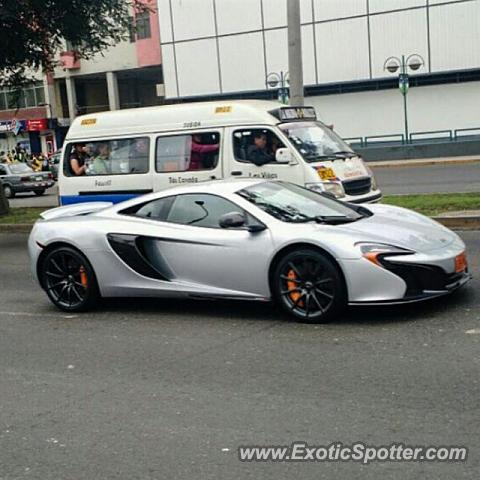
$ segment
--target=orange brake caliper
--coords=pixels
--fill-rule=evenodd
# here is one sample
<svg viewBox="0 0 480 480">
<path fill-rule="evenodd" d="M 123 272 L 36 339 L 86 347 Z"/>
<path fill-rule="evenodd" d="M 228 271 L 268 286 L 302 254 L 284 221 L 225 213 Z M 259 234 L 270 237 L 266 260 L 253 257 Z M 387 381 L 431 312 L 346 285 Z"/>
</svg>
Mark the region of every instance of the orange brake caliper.
<svg viewBox="0 0 480 480">
<path fill-rule="evenodd" d="M 295 302 L 300 298 L 301 294 L 300 292 L 296 291 L 293 292 L 289 294 L 289 296 L 293 302 Z M 291 281 L 287 281 L 287 286 L 288 290 L 292 290 L 296 289 L 298 286 L 297 282 Z M 286 276 L 290 279 L 295 280 L 298 278 L 293 270 L 290 270 Z M 303 301 L 301 301 L 300 303 L 299 301 L 299 306 L 303 306 Z"/>
<path fill-rule="evenodd" d="M 83 287 L 86 288 L 88 287 L 88 280 L 86 272 L 84 267 L 82 265 L 80 268 L 80 280 Z"/>
</svg>

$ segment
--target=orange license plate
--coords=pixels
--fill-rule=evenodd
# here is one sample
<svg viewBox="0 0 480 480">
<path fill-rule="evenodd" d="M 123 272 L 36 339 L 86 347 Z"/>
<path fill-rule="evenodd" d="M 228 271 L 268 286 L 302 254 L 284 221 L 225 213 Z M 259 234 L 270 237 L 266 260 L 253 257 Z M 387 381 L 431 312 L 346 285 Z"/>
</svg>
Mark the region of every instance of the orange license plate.
<svg viewBox="0 0 480 480">
<path fill-rule="evenodd" d="M 324 167 L 318 167 L 317 170 L 319 176 L 321 180 L 327 181 L 332 180 L 336 180 L 336 175 L 333 170 L 332 168 Z"/>
<path fill-rule="evenodd" d="M 467 260 L 465 252 L 462 253 L 456 256 L 455 261 L 455 272 L 458 273 L 464 272 L 467 268 Z"/>
</svg>

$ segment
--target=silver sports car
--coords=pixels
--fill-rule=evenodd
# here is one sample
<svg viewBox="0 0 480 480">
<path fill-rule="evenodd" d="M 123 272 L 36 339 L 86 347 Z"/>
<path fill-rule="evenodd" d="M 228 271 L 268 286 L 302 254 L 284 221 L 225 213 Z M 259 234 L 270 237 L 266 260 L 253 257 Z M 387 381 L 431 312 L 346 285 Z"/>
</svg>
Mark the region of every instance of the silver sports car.
<svg viewBox="0 0 480 480">
<path fill-rule="evenodd" d="M 107 203 L 85 203 L 57 208 L 44 212 L 30 234 L 29 245 L 33 273 L 52 302 L 63 311 L 81 311 L 95 306 L 101 297 L 137 296 L 211 298 L 229 298 L 266 301 L 274 300 L 294 317 L 302 321 L 319 322 L 332 319 L 348 304 L 392 304 L 418 301 L 446 294 L 464 285 L 469 279 L 464 243 L 456 234 L 430 219 L 406 209 L 379 204 L 364 206 L 342 203 L 324 194 L 320 194 L 289 183 L 249 179 L 205 183 L 178 187 L 114 205 Z"/>
</svg>

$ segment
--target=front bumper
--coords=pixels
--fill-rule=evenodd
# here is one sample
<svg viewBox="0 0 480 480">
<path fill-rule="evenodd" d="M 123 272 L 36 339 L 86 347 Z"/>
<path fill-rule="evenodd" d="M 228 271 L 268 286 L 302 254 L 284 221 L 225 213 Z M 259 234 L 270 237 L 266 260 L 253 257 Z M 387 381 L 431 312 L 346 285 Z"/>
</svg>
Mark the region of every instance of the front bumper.
<svg viewBox="0 0 480 480">
<path fill-rule="evenodd" d="M 362 196 L 345 196 L 347 197 L 341 199 L 342 201 L 346 201 L 350 203 L 358 204 L 367 203 L 375 203 L 381 200 L 383 196 L 380 190 L 376 190 Z"/>
<path fill-rule="evenodd" d="M 387 271 L 393 274 L 404 282 L 406 286 L 405 294 L 400 298 L 393 299 L 357 301 L 348 302 L 351 305 L 389 305 L 413 303 L 447 295 L 464 286 L 473 278 L 467 269 L 462 272 L 447 273 L 444 269 L 437 265 L 425 264 L 406 263 L 390 261 L 383 261 L 384 267 Z"/>
</svg>

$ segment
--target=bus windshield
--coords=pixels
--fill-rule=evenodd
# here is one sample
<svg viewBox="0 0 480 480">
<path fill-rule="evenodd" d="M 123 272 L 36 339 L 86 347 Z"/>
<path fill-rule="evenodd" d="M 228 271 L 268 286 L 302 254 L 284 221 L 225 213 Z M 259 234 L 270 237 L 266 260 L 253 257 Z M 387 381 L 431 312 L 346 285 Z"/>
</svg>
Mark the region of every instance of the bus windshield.
<svg viewBox="0 0 480 480">
<path fill-rule="evenodd" d="M 335 159 L 352 157 L 356 155 L 349 145 L 344 141 L 331 129 L 319 122 L 293 122 L 279 125 L 279 127 L 287 136 L 298 151 L 307 162 L 313 162 L 324 159 L 329 158 Z"/>
</svg>

